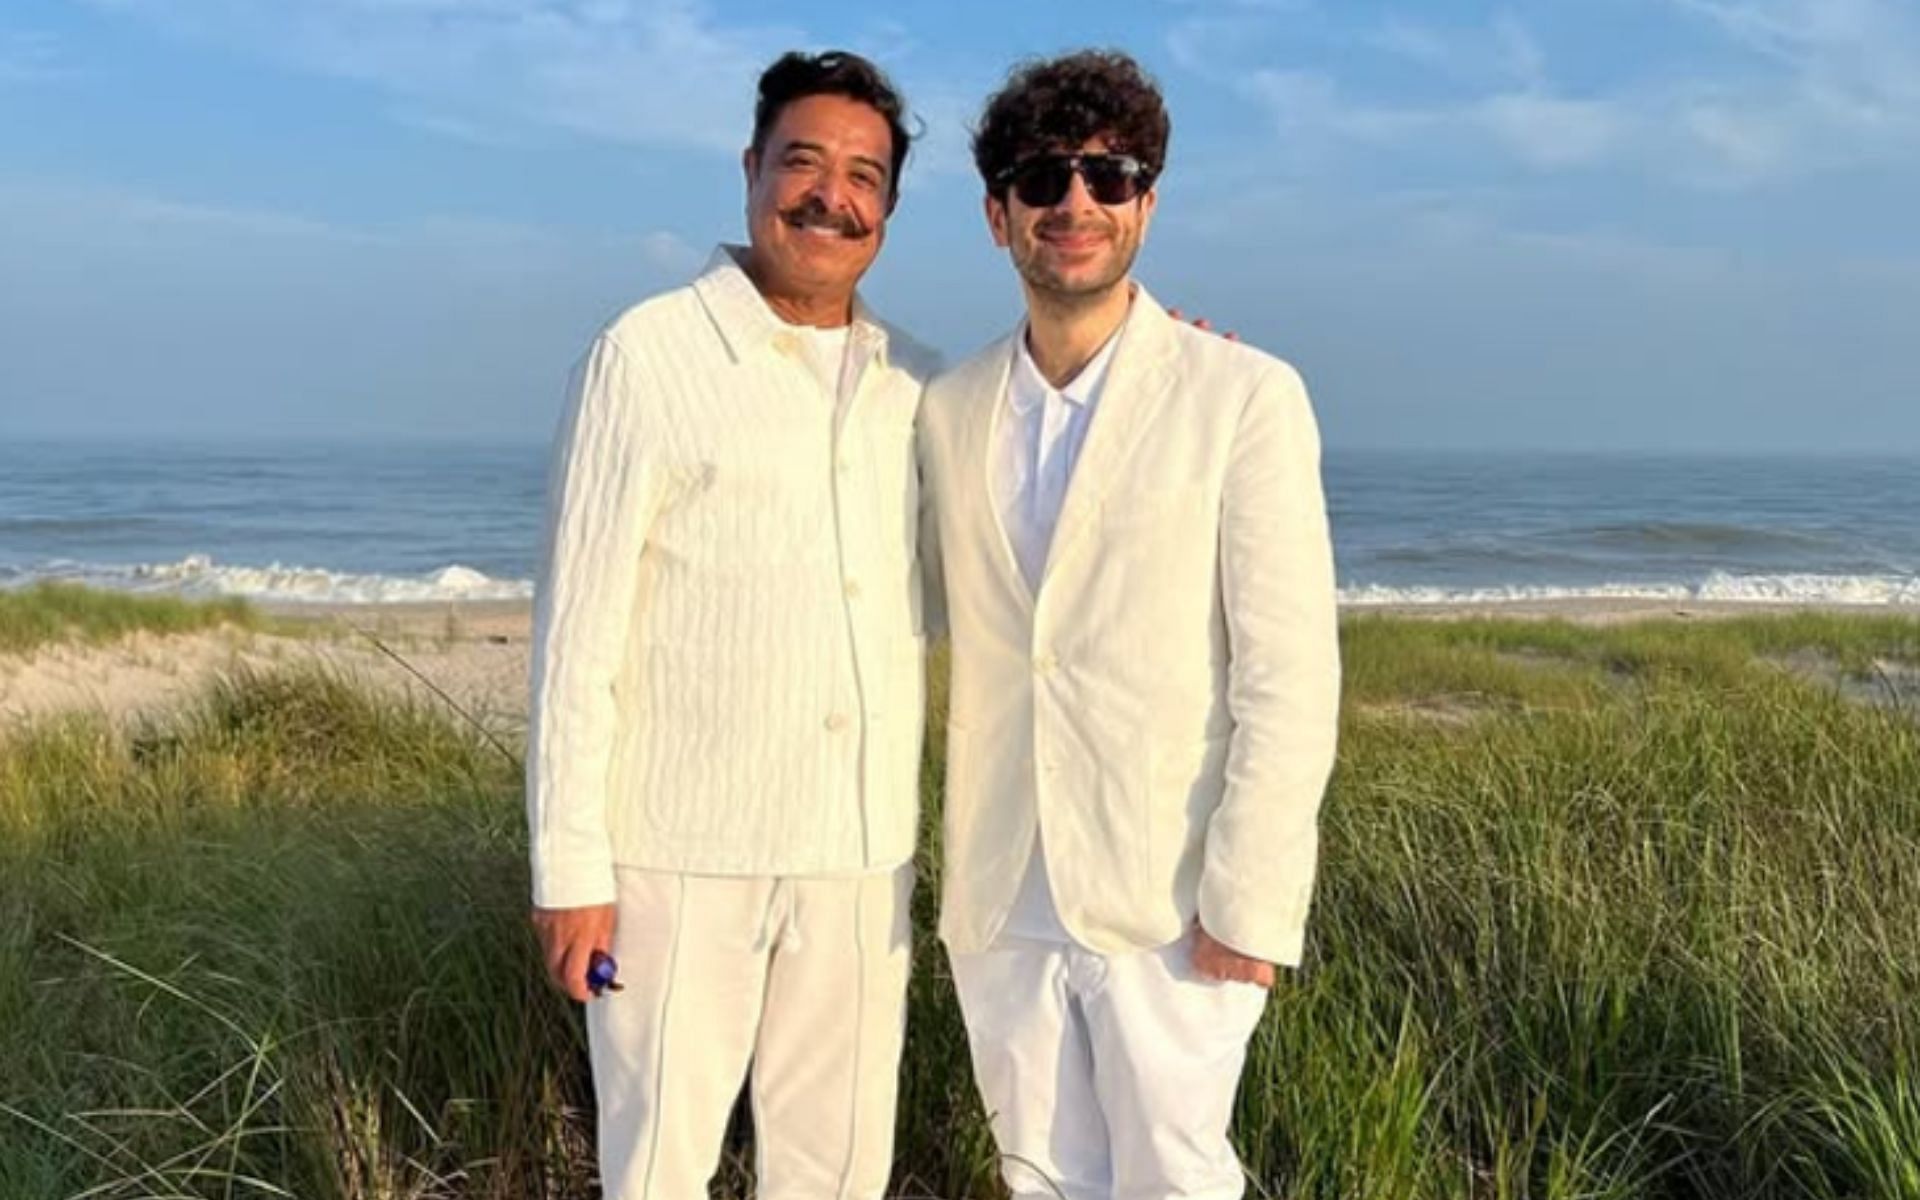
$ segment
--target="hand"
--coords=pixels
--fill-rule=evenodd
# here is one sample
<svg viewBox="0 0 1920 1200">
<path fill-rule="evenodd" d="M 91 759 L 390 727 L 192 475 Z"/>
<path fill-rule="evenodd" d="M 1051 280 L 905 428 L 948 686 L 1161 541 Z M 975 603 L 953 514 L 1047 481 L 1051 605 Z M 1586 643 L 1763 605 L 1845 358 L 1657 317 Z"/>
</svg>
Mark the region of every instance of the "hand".
<svg viewBox="0 0 1920 1200">
<path fill-rule="evenodd" d="M 1215 939 L 1196 923 L 1194 930 L 1192 961 L 1196 973 L 1205 979 L 1249 983 L 1270 990 L 1275 984 L 1276 972 L 1272 963 L 1243 955 Z"/>
<path fill-rule="evenodd" d="M 1203 317 L 1194 319 L 1191 323 L 1196 329 L 1211 332 L 1213 327 L 1209 319 Z M 1177 320 L 1184 320 L 1184 315 L 1181 309 L 1171 307 L 1168 311 L 1169 316 Z M 1233 331 L 1229 331 L 1222 335 L 1228 341 L 1240 341 L 1239 335 Z"/>
<path fill-rule="evenodd" d="M 584 1003 L 593 998 L 586 981 L 590 958 L 595 951 L 610 952 L 615 928 L 615 905 L 606 905 L 559 909 L 535 908 L 530 918 L 539 939 L 550 981 L 574 1001 Z"/>
</svg>

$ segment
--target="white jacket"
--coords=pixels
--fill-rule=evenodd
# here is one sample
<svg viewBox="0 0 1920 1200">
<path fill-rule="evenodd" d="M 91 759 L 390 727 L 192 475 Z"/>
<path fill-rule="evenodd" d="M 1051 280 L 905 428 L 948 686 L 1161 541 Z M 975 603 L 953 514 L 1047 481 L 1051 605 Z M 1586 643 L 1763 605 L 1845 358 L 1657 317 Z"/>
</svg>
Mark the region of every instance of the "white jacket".
<svg viewBox="0 0 1920 1200">
<path fill-rule="evenodd" d="M 527 777 L 535 903 L 554 908 L 612 902 L 615 864 L 714 875 L 821 875 L 893 867 L 913 855 L 922 728 L 924 643 L 915 552 L 918 493 L 912 429 L 931 357 L 857 304 L 851 350 L 871 357 L 840 417 L 790 328 L 777 318 L 724 249 L 694 284 L 643 302 L 614 321 L 593 344 L 581 367 L 558 439 L 550 487 L 547 543 L 537 596 Z"/>
<path fill-rule="evenodd" d="M 922 404 L 919 442 L 926 503 L 921 547 L 954 644 L 948 732 L 941 937 L 958 953 L 986 949 L 1005 922 L 1041 826 L 1045 865 L 1062 924 L 1079 943 L 1104 954 L 1163 945 L 1180 937 L 1197 915 L 1208 932 L 1243 953 L 1285 965 L 1299 962 L 1317 857 L 1317 812 L 1334 757 L 1339 671 L 1332 557 L 1319 477 L 1317 431 L 1300 377 L 1273 356 L 1178 323 L 1139 288 L 1065 501 L 1037 595 L 1023 580 L 994 505 L 987 475 L 1014 347 L 1010 336 L 935 381 Z"/>
</svg>

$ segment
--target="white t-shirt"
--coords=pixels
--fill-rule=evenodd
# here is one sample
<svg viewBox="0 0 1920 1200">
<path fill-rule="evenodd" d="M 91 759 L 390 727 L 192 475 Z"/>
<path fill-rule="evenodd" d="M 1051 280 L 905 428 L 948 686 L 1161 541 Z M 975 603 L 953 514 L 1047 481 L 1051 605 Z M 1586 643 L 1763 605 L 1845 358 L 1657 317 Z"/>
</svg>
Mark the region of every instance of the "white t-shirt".
<svg viewBox="0 0 1920 1200">
<path fill-rule="evenodd" d="M 795 326 L 806 360 L 827 393 L 838 401 L 842 390 L 843 376 L 851 325 L 831 328 L 822 328 L 810 326 Z"/>
</svg>

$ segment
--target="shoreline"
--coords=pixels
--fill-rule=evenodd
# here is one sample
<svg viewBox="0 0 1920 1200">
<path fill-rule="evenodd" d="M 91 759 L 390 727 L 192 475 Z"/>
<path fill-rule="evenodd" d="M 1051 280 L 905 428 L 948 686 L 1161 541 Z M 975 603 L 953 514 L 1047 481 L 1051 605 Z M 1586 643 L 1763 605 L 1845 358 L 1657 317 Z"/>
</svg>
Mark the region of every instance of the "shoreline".
<svg viewBox="0 0 1920 1200">
<path fill-rule="evenodd" d="M 1563 597 L 1540 599 L 1344 603 L 1338 607 L 1342 619 L 1382 617 L 1439 620 L 1501 619 L 1563 620 L 1582 625 L 1603 625 L 1645 620 L 1705 620 L 1760 616 L 1785 616 L 1807 613 L 1868 618 L 1889 617 L 1920 620 L 1920 604 L 1854 604 L 1826 601 L 1772 601 L 1682 600 L 1617 597 Z M 421 601 L 386 603 L 248 601 L 271 618 L 299 626 L 361 628 L 433 636 L 453 625 L 469 637 L 520 642 L 530 639 L 533 604 L 531 600 L 489 600 L 481 601 Z"/>
<path fill-rule="evenodd" d="M 1920 618 L 1920 604 L 1881 603 L 1853 604 L 1830 601 L 1779 601 L 1682 600 L 1608 597 L 1570 597 L 1565 598 L 1488 601 L 1449 601 L 1419 604 L 1399 603 L 1364 603 L 1340 605 L 1342 618 L 1375 614 L 1402 618 L 1567 620 L 1576 624 L 1612 624 L 1643 620 L 1729 619 L 1750 616 L 1785 616 L 1809 613 L 1834 616 Z"/>
</svg>

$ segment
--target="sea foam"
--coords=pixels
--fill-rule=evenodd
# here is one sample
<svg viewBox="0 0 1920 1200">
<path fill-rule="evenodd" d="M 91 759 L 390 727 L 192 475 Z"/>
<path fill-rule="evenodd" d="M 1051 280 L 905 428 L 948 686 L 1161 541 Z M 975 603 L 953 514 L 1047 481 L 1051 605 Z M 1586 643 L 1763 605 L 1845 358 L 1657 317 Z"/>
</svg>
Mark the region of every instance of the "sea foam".
<svg viewBox="0 0 1920 1200">
<path fill-rule="evenodd" d="M 1663 602 L 1749 603 L 1758 605 L 1807 604 L 1875 607 L 1920 605 L 1920 577 L 1904 575 L 1833 575 L 1809 574 L 1737 575 L 1717 572 L 1696 583 L 1606 583 L 1584 586 L 1513 585 L 1457 588 L 1426 586 L 1390 587 L 1370 584 L 1339 589 L 1340 604 L 1353 607 L 1469 604 L 1490 605 L 1589 600 L 1641 600 Z"/>
<path fill-rule="evenodd" d="M 496 578 L 458 563 L 417 575 L 356 573 L 278 564 L 255 566 L 218 564 L 208 555 L 192 555 L 173 563 L 109 565 L 59 561 L 24 571 L 0 571 L 0 586 L 19 586 L 40 579 L 57 579 L 111 589 L 202 597 L 237 597 L 273 603 L 356 604 L 528 600 L 533 594 L 532 580 Z M 1531 604 L 1588 600 L 1772 605 L 1797 604 L 1872 607 L 1920 606 L 1920 575 L 1738 574 L 1717 572 L 1695 582 L 1611 582 L 1588 585 L 1497 585 L 1477 587 L 1354 585 L 1338 589 L 1339 604 L 1352 608 L 1411 606 Z"/>
<path fill-rule="evenodd" d="M 340 572 L 311 567 L 272 564 L 264 566 L 221 565 L 207 555 L 192 555 L 173 563 L 111 565 L 64 562 L 49 564 L 32 573 L 32 577 L 56 579 L 112 589 L 200 597 L 235 597 L 274 603 L 398 604 L 402 603 L 523 600 L 533 595 L 531 580 L 496 579 L 465 565 L 453 564 L 417 576 Z"/>
</svg>

